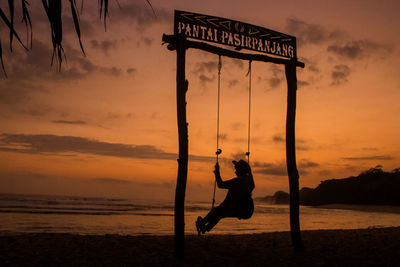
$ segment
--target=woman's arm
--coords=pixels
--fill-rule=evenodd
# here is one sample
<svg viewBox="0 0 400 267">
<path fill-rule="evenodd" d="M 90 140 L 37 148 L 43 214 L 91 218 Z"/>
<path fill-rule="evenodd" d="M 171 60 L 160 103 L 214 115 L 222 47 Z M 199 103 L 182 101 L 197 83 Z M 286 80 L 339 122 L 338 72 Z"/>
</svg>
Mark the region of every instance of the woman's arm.
<svg viewBox="0 0 400 267">
<path fill-rule="evenodd" d="M 226 181 L 222 181 L 222 177 L 221 179 L 219 164 L 217 163 L 216 163 L 214 171 L 215 177 L 218 187 L 218 188 L 229 189 L 231 185 L 231 182 L 233 179 Z"/>
</svg>

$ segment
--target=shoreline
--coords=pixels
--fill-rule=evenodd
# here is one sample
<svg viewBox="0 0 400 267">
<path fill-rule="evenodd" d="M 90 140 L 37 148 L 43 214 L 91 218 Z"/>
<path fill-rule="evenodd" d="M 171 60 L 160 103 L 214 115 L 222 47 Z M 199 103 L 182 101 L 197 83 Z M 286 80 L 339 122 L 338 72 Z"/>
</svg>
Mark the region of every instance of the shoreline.
<svg viewBox="0 0 400 267">
<path fill-rule="evenodd" d="M 302 239 L 307 251 L 299 253 L 293 253 L 290 237 L 290 232 L 278 232 L 255 234 L 221 235 L 206 235 L 199 237 L 195 235 L 187 235 L 185 239 L 185 258 L 183 265 L 190 266 L 218 266 L 222 265 L 231 266 L 362 266 L 370 265 L 399 266 L 398 257 L 400 253 L 400 227 L 359 229 L 347 230 L 308 230 L 302 231 Z M 27 234 L 23 233 L 11 234 L 0 236 L 0 261 L 3 266 L 14 265 L 59 265 L 63 266 L 80 265 L 92 265 L 175 266 L 182 263 L 173 258 L 173 236 L 160 236 L 84 235 L 41 233 Z"/>
<path fill-rule="evenodd" d="M 323 209 L 333 209 L 350 210 L 366 212 L 387 213 L 400 214 L 400 206 L 389 206 L 381 205 L 383 206 L 377 205 L 364 205 L 344 204 L 325 204 L 327 205 L 307 206 L 303 206 L 306 207 L 316 208 Z"/>
</svg>

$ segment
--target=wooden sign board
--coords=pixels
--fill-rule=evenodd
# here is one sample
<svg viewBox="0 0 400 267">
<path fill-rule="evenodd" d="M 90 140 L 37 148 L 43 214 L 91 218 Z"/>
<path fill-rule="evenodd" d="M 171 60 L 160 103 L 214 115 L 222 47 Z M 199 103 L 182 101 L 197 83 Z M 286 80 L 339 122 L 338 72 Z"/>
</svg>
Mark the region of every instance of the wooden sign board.
<svg viewBox="0 0 400 267">
<path fill-rule="evenodd" d="M 175 10 L 174 25 L 174 35 L 183 35 L 189 38 L 231 46 L 237 49 L 246 49 L 268 54 L 291 59 L 297 59 L 296 42 L 296 38 L 292 36 L 261 27 L 233 20 L 190 12 Z"/>
</svg>

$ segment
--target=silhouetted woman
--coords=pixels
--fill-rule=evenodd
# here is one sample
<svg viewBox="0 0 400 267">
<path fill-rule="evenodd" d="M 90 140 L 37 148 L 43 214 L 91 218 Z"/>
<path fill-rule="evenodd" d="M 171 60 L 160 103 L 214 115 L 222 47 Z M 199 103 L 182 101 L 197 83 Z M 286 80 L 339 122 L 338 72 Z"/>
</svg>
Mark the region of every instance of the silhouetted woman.
<svg viewBox="0 0 400 267">
<path fill-rule="evenodd" d="M 234 159 L 233 164 L 234 164 L 236 177 L 230 180 L 224 181 L 221 178 L 219 164 L 216 163 L 214 172 L 216 181 L 219 188 L 228 189 L 228 192 L 223 202 L 218 206 L 214 208 L 203 218 L 199 216 L 196 222 L 196 227 L 199 235 L 202 233 L 209 232 L 222 218 L 231 217 L 235 217 L 239 219 L 247 219 L 252 216 L 254 209 L 253 198 L 252 200 L 251 193 L 255 187 L 252 173 L 249 164 L 243 160 L 235 161 Z"/>
</svg>

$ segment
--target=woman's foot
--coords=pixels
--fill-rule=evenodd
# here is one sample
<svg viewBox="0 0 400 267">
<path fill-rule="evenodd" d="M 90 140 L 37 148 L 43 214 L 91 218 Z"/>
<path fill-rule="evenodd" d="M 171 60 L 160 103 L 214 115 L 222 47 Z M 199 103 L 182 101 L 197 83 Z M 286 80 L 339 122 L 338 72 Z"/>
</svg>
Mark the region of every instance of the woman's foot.
<svg viewBox="0 0 400 267">
<path fill-rule="evenodd" d="M 201 216 L 199 216 L 196 221 L 195 223 L 198 235 L 199 237 L 202 234 L 206 233 L 205 232 L 204 228 L 202 226 L 202 220 L 203 220 Z"/>
</svg>

